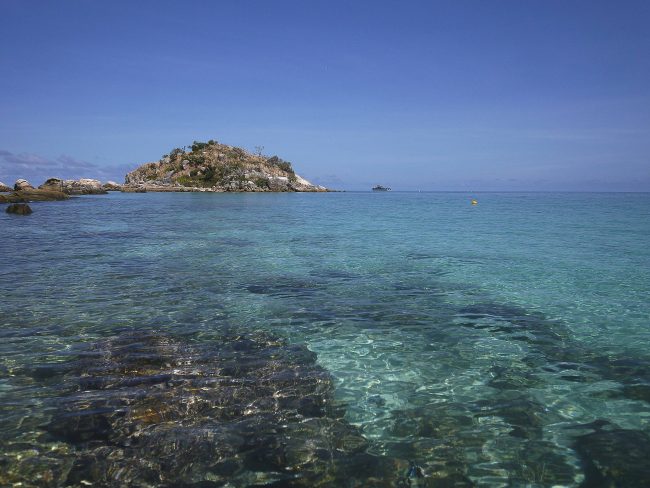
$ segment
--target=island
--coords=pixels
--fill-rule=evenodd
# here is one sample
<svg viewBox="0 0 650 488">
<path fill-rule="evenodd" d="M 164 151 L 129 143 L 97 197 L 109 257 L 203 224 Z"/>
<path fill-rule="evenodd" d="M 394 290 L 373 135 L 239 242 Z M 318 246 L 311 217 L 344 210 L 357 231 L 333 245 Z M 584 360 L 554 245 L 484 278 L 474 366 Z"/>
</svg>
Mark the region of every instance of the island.
<svg viewBox="0 0 650 488">
<path fill-rule="evenodd" d="M 85 178 L 74 180 L 51 177 L 36 189 L 26 179 L 18 179 L 12 188 L 0 182 L 0 202 L 13 204 L 40 201 L 64 200 L 77 195 L 100 195 L 112 191 L 135 192 L 331 192 L 323 186 L 315 185 L 298 175 L 294 170 L 291 163 L 276 156 L 262 155 L 260 149 L 254 154 L 243 149 L 211 140 L 207 142 L 195 142 L 187 148 L 176 148 L 156 162 L 145 163 L 127 174 L 123 185 L 110 181 L 103 184 L 98 180 Z"/>
<path fill-rule="evenodd" d="M 146 163 L 126 175 L 122 191 L 133 192 L 149 192 L 153 191 L 174 192 L 307 192 L 326 192 L 327 188 L 313 184 L 295 173 L 291 163 L 276 156 L 266 156 L 261 154 L 261 150 L 254 154 L 241 148 L 223 144 L 211 140 L 207 142 L 195 142 L 187 149 L 175 148 L 170 153 L 163 156 L 159 161 Z"/>
</svg>

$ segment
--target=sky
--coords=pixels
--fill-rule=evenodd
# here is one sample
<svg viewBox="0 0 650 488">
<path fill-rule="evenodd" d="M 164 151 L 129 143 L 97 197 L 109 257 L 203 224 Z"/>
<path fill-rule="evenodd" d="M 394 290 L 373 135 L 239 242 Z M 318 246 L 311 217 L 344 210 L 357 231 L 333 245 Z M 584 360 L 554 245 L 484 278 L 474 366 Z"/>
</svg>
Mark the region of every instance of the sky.
<svg viewBox="0 0 650 488">
<path fill-rule="evenodd" d="M 365 190 L 378 183 L 399 190 L 516 191 L 650 191 L 650 1 L 559 0 L 339 1 L 234 0 L 230 1 L 0 0 L 0 181 L 11 184 L 19 177 L 40 185 L 48 176 L 123 181 L 125 173 L 178 147 L 210 139 L 247 149 L 264 145 L 264 153 L 291 161 L 298 174 L 334 189 Z"/>
</svg>

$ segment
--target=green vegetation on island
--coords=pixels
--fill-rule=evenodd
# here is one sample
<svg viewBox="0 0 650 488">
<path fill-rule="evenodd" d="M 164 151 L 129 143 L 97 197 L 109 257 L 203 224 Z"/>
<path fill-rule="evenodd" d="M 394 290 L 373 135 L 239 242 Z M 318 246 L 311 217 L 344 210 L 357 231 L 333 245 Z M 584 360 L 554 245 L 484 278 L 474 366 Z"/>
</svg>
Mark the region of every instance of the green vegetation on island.
<svg viewBox="0 0 650 488">
<path fill-rule="evenodd" d="M 188 148 L 175 148 L 156 162 L 146 163 L 126 175 L 125 184 L 132 188 L 141 188 L 147 191 L 241 191 L 263 192 L 268 191 L 326 191 L 325 188 L 313 185 L 296 174 L 291 163 L 277 156 L 262 156 L 262 147 L 257 147 L 255 155 L 241 148 L 218 143 L 212 139 L 207 142 L 196 141 Z"/>
</svg>

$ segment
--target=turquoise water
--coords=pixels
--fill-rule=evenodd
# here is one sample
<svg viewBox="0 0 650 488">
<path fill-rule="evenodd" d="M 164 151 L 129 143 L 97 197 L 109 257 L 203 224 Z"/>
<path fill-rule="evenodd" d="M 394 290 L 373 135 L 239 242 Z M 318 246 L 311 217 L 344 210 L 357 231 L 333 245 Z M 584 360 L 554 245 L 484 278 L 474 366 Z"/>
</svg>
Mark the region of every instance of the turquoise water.
<svg viewBox="0 0 650 488">
<path fill-rule="evenodd" d="M 99 444 L 54 437 L 48 423 L 59 414 L 61 399 L 74 389 L 76 397 L 94 394 L 70 383 L 93 373 L 76 374 L 68 368 L 86 347 L 107 352 L 106 342 L 127 332 L 153 333 L 206 347 L 221 334 L 262 333 L 316 353 L 316 365 L 328 373 L 333 385 L 327 417 L 335 417 L 365 438 L 363 459 L 386 460 L 396 473 L 376 475 L 345 465 L 358 475 L 348 486 L 402 486 L 412 460 L 425 475 L 406 480 L 421 486 L 600 486 L 639 486 L 638 479 L 650 480 L 646 461 L 650 455 L 650 194 L 478 193 L 479 204 L 471 207 L 467 193 L 390 193 L 306 194 L 120 194 L 80 197 L 67 202 L 35 203 L 29 218 L 0 214 L 3 238 L 0 256 L 0 435 L 6 447 L 0 462 L 0 480 L 38 486 L 84 486 L 67 474 L 75 457 Z M 194 472 L 192 480 L 208 480 L 216 486 L 248 486 L 285 482 L 281 470 L 291 471 L 291 483 L 272 486 L 301 486 L 301 469 L 239 463 L 227 473 Z M 45 479 L 34 466 L 50 451 L 48 461 Z M 168 486 L 160 480 L 133 486 Z M 323 477 L 322 486 L 342 486 Z M 244 459 L 242 446 L 233 459 Z"/>
</svg>

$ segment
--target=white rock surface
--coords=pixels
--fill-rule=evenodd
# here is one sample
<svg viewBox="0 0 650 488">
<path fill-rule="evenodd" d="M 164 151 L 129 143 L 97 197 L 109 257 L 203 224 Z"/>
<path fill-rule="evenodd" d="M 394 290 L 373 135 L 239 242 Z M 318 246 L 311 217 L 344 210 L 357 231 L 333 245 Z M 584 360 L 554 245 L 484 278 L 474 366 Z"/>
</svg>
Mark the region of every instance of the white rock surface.
<svg viewBox="0 0 650 488">
<path fill-rule="evenodd" d="M 14 190 L 18 190 L 33 189 L 33 187 L 27 180 L 23 179 L 17 179 L 14 185 Z"/>
</svg>

